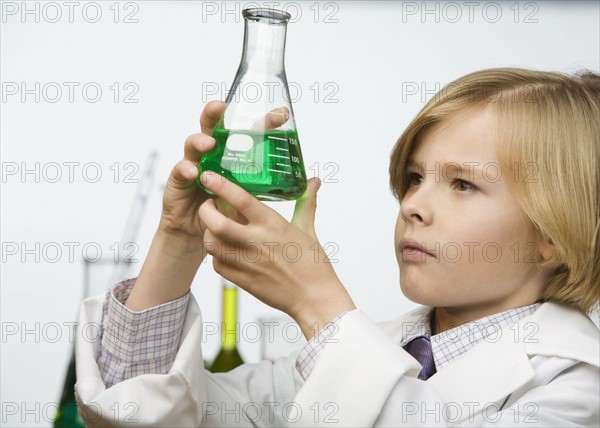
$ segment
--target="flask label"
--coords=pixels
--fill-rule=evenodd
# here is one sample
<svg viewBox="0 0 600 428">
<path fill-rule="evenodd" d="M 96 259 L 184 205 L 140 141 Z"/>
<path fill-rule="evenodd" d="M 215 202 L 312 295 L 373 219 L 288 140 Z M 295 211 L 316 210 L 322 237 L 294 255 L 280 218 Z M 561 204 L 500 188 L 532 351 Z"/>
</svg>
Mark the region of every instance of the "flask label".
<svg viewBox="0 0 600 428">
<path fill-rule="evenodd" d="M 247 151 L 251 149 L 253 145 L 253 139 L 249 135 L 241 134 L 233 134 L 228 137 L 226 144 L 226 149 L 233 151 Z"/>
</svg>

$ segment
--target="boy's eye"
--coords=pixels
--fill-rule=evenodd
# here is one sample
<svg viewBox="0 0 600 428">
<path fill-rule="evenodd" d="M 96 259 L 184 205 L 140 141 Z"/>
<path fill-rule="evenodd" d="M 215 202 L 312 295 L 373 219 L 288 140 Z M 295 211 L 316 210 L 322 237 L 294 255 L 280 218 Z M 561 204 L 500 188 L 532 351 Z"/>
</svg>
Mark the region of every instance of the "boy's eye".
<svg viewBox="0 0 600 428">
<path fill-rule="evenodd" d="M 460 179 L 457 179 L 453 181 L 452 186 L 453 187 L 462 192 L 475 192 L 477 189 L 477 187 L 471 183 Z"/>
<path fill-rule="evenodd" d="M 421 184 L 423 179 L 422 178 L 420 174 L 412 172 L 413 173 L 407 173 L 407 178 L 409 186 L 410 185 L 417 185 Z"/>
</svg>

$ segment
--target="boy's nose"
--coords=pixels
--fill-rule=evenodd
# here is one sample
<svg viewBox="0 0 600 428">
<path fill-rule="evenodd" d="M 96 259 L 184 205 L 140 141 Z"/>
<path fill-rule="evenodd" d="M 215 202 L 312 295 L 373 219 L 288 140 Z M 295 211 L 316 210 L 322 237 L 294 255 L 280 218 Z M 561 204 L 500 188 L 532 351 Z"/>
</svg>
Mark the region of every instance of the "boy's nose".
<svg viewBox="0 0 600 428">
<path fill-rule="evenodd" d="M 400 213 L 404 221 L 407 223 L 426 225 L 431 224 L 433 217 L 433 213 L 423 188 L 421 188 L 402 199 L 400 206 Z"/>
</svg>

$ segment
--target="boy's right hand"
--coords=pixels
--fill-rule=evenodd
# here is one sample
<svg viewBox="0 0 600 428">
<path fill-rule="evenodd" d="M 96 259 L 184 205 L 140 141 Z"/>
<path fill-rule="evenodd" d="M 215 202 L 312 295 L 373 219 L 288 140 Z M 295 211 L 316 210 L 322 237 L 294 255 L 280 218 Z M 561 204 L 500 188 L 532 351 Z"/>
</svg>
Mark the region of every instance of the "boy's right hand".
<svg viewBox="0 0 600 428">
<path fill-rule="evenodd" d="M 219 101 L 213 101 L 204 108 L 200 119 L 201 133 L 192 135 L 186 139 L 184 150 L 184 158 L 175 165 L 168 179 L 163 196 L 163 208 L 159 226 L 154 236 L 150 249 L 133 288 L 125 304 L 129 309 L 139 311 L 177 299 L 188 292 L 197 270 L 207 254 L 203 246 L 204 228 L 199 219 L 198 211 L 201 205 L 211 197 L 195 182 L 198 175 L 197 166 L 203 154 L 211 150 L 216 142 L 210 135 L 222 116 L 226 104 Z M 222 213 L 235 220 L 235 212 L 228 214 Z M 221 207 L 224 203 L 216 200 L 216 206 Z"/>
<path fill-rule="evenodd" d="M 226 103 L 219 101 L 212 101 L 205 106 L 200 118 L 201 133 L 191 135 L 187 138 L 184 148 L 184 158 L 175 165 L 168 179 L 163 196 L 163 209 L 158 229 L 136 282 L 126 302 L 126 306 L 133 310 L 142 310 L 168 302 L 180 297 L 188 292 L 197 270 L 207 254 L 203 244 L 205 227 L 202 223 L 198 214 L 200 206 L 209 199 L 214 198 L 207 193 L 197 183 L 198 170 L 197 166 L 203 154 L 208 152 L 214 148 L 215 139 L 210 136 L 217 125 L 226 107 Z M 267 114 L 260 122 L 260 126 L 268 129 L 278 127 L 289 119 L 288 109 L 275 109 Z M 215 198 L 215 205 L 222 214 L 241 224 L 248 224 L 247 220 L 221 198 Z"/>
<path fill-rule="evenodd" d="M 204 227 L 201 223 L 198 213 L 199 208 L 207 199 L 212 198 L 195 182 L 199 172 L 197 166 L 203 154 L 208 152 L 214 148 L 215 140 L 211 135 L 218 123 L 226 107 L 226 103 L 219 101 L 212 101 L 205 106 L 200 118 L 201 133 L 190 135 L 187 139 L 184 146 L 184 159 L 177 163 L 170 174 L 163 197 L 163 210 L 159 230 L 168 235 L 174 234 L 191 240 L 202 249 L 202 239 L 204 232 Z M 284 107 L 272 110 L 253 126 L 257 129 L 273 129 L 280 126 L 289 119 L 289 111 Z M 215 203 L 220 212 L 232 219 L 244 224 L 248 221 L 222 199 L 217 199 Z"/>
<path fill-rule="evenodd" d="M 159 230 L 167 235 L 175 235 L 181 238 L 186 238 L 197 244 L 198 248 L 202 248 L 203 227 L 198 216 L 198 210 L 201 204 L 211 197 L 195 182 L 199 172 L 197 166 L 203 154 L 208 152 L 215 146 L 215 139 L 211 137 L 212 131 L 219 121 L 225 108 L 225 103 L 220 101 L 213 101 L 205 106 L 200 118 L 201 133 L 190 135 L 187 139 L 184 146 L 184 158 L 175 165 L 168 179 L 163 196 L 163 207 Z"/>
</svg>

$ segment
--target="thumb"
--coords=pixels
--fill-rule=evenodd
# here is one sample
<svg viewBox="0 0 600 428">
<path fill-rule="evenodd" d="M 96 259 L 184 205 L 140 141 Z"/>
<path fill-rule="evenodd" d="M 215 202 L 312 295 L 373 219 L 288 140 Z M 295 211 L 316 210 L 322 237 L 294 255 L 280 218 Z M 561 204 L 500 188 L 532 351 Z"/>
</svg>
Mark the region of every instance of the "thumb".
<svg viewBox="0 0 600 428">
<path fill-rule="evenodd" d="M 303 231 L 316 237 L 314 226 L 315 217 L 317 202 L 317 193 L 321 185 L 321 181 L 317 176 L 308 181 L 308 187 L 304 194 L 296 201 L 295 209 L 291 223 L 295 225 Z"/>
</svg>

